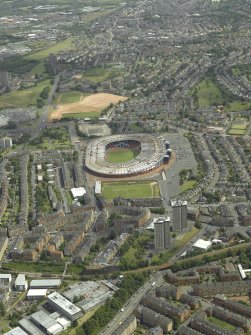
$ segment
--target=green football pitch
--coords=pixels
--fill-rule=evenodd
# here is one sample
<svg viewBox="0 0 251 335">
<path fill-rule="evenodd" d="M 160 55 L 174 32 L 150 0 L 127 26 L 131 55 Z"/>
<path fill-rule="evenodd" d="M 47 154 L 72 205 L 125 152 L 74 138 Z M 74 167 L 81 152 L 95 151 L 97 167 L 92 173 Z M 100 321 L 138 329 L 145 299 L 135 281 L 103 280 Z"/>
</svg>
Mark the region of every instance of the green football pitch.
<svg viewBox="0 0 251 335">
<path fill-rule="evenodd" d="M 121 163 L 129 161 L 136 157 L 139 153 L 137 150 L 130 149 L 124 148 L 115 148 L 117 149 L 113 149 L 106 152 L 106 160 L 112 163 Z"/>
<path fill-rule="evenodd" d="M 111 200 L 119 196 L 123 197 L 124 198 L 146 198 L 159 197 L 160 195 L 159 187 L 157 182 L 155 181 L 145 181 L 141 182 L 108 182 L 102 183 L 102 195 L 105 199 L 110 200 Z"/>
</svg>

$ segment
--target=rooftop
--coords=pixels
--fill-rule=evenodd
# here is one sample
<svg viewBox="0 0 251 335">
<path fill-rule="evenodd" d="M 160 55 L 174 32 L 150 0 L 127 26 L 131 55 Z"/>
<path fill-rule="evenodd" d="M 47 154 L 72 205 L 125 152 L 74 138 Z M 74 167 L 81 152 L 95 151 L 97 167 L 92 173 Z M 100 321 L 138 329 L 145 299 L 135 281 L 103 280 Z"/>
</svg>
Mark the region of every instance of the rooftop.
<svg viewBox="0 0 251 335">
<path fill-rule="evenodd" d="M 8 332 L 3 335 L 29 335 L 19 327 L 17 327 Z"/>
<path fill-rule="evenodd" d="M 42 279 L 40 280 L 32 280 L 30 284 L 30 287 L 34 288 L 43 286 L 43 287 L 60 286 L 61 284 L 61 280 L 59 279 Z"/>
<path fill-rule="evenodd" d="M 82 197 L 85 193 L 86 195 L 86 191 L 84 187 L 81 187 L 77 188 L 72 188 L 71 191 L 73 197 L 75 198 Z"/>
<path fill-rule="evenodd" d="M 47 292 L 47 289 L 29 289 L 28 294 L 27 292 L 27 297 L 43 296 L 46 296 Z"/>
<path fill-rule="evenodd" d="M 81 310 L 81 309 L 72 303 L 64 297 L 58 293 L 57 292 L 53 292 L 48 296 L 48 300 L 55 303 L 57 305 L 66 312 L 71 315 L 74 315 L 82 311 Z"/>
<path fill-rule="evenodd" d="M 193 245 L 193 247 L 195 247 L 206 250 L 211 247 L 212 243 L 212 242 L 201 239 L 198 239 Z"/>
</svg>

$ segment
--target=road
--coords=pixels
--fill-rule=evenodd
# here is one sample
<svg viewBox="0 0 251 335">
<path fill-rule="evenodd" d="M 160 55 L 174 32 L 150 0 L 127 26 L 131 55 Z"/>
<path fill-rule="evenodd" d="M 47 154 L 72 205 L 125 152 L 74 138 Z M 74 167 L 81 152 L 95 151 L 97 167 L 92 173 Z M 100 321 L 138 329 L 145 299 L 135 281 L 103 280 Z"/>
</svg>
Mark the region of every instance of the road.
<svg viewBox="0 0 251 335">
<path fill-rule="evenodd" d="M 59 81 L 60 77 L 60 75 L 56 75 L 54 79 L 54 82 L 50 90 L 47 102 L 47 104 L 43 107 L 42 112 L 37 123 L 37 125 L 35 129 L 33 129 L 31 140 L 33 140 L 41 135 L 41 134 L 46 127 L 47 126 L 48 118 L 49 111 L 52 106 L 53 102 L 53 97 L 56 91 L 57 85 Z"/>
<path fill-rule="evenodd" d="M 150 290 L 153 289 L 153 283 L 155 283 L 154 286 L 159 286 L 163 280 L 163 274 L 166 272 L 165 271 L 154 273 L 149 277 L 151 278 L 132 296 L 132 297 L 123 307 L 123 311 L 118 312 L 114 318 L 98 335 L 111 335 L 118 327 L 133 311 L 139 303 L 144 295 Z M 170 260 L 171 262 L 176 261 L 180 258 L 183 253 L 186 252 L 197 239 L 202 237 L 205 231 L 205 228 L 203 228 L 195 235 L 194 235 L 192 239 L 186 243 L 186 245 L 176 252 Z"/>
<path fill-rule="evenodd" d="M 158 272 L 159 273 L 152 274 L 150 278 L 147 283 L 146 283 L 134 294 L 128 302 L 123 308 L 123 312 L 122 313 L 122 309 L 114 318 L 105 328 L 102 332 L 98 333 L 101 335 L 110 335 L 117 330 L 118 326 L 123 322 L 124 322 L 127 317 L 131 314 L 145 294 L 152 288 L 153 288 L 153 283 L 155 283 L 154 286 L 159 286 L 163 280 L 162 273 Z"/>
</svg>

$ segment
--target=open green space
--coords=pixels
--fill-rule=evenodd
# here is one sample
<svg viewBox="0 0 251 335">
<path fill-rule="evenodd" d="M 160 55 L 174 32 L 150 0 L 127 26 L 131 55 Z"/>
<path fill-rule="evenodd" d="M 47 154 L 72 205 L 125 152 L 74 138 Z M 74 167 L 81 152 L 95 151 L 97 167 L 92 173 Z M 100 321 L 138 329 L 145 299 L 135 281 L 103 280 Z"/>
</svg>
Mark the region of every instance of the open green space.
<svg viewBox="0 0 251 335">
<path fill-rule="evenodd" d="M 50 87 L 50 80 L 46 80 L 39 83 L 35 86 L 31 88 L 26 89 L 19 91 L 14 91 L 4 95 L 0 96 L 0 108 L 22 107 L 33 106 L 31 105 L 36 105 L 37 101 L 37 99 L 42 91 L 45 87 Z"/>
<path fill-rule="evenodd" d="M 79 102 L 81 98 L 81 92 L 72 90 L 74 91 L 65 92 L 57 95 L 56 99 L 56 103 L 59 104 L 66 104 L 70 103 Z"/>
<path fill-rule="evenodd" d="M 11 270 L 15 271 L 20 272 L 43 273 L 51 273 L 58 274 L 63 273 L 64 269 L 64 264 L 52 263 L 45 263 L 40 262 L 35 263 L 25 262 L 18 261 L 20 262 L 14 262 L 3 264 L 2 267 L 3 270 Z"/>
<path fill-rule="evenodd" d="M 177 237 L 175 241 L 175 246 L 179 248 L 183 247 L 189 240 L 193 238 L 193 236 L 197 234 L 199 230 L 195 227 L 193 225 L 192 229 L 187 232 L 184 233 L 178 236 Z"/>
<path fill-rule="evenodd" d="M 246 130 L 232 128 L 226 132 L 230 135 L 244 135 L 246 132 Z"/>
<path fill-rule="evenodd" d="M 139 152 L 136 150 L 124 148 L 115 148 L 106 152 L 106 160 L 113 163 L 120 163 L 129 161 L 133 159 L 137 156 L 138 156 Z"/>
<path fill-rule="evenodd" d="M 236 327 L 232 325 L 231 324 L 219 319 L 212 316 L 209 318 L 209 322 L 210 321 L 216 325 L 224 329 L 225 329 L 233 331 L 237 328 Z"/>
<path fill-rule="evenodd" d="M 72 50 L 74 49 L 73 42 L 73 38 L 69 38 L 54 44 L 36 53 L 31 54 L 25 57 L 26 59 L 30 59 L 41 60 L 46 58 L 51 54 L 56 54 L 62 51 Z"/>
<path fill-rule="evenodd" d="M 144 198 L 159 197 L 160 195 L 159 187 L 157 182 L 153 181 L 139 181 L 135 182 L 114 182 L 102 183 L 102 195 L 105 199 L 110 200 L 120 196 L 126 198 Z"/>
<path fill-rule="evenodd" d="M 69 113 L 63 114 L 61 119 L 64 120 L 79 119 L 92 118 L 96 118 L 100 117 L 101 112 L 97 111 L 93 112 L 89 112 L 77 113 Z"/>
<path fill-rule="evenodd" d="M 237 100 L 227 104 L 224 108 L 224 110 L 228 112 L 239 112 L 239 111 L 251 109 L 251 101 L 241 101 Z"/>
<path fill-rule="evenodd" d="M 191 90 L 190 95 L 194 96 L 197 99 L 199 108 L 204 107 L 210 106 L 216 104 L 222 104 L 223 102 L 223 98 L 222 93 L 220 89 L 211 79 L 207 78 L 201 82 L 197 85 Z"/>
<path fill-rule="evenodd" d="M 236 129 L 244 130 L 248 127 L 248 123 L 244 123 L 240 124 L 235 123 L 233 124 L 232 124 L 231 128 Z"/>
<path fill-rule="evenodd" d="M 180 187 L 180 192 L 182 193 L 194 188 L 197 183 L 195 180 L 188 180 L 184 182 Z"/>
<path fill-rule="evenodd" d="M 97 82 L 101 82 L 110 79 L 114 78 L 122 74 L 122 72 L 120 69 L 114 68 L 92 68 L 90 69 L 89 69 L 83 73 L 83 78 L 87 80 L 89 80 L 96 83 Z"/>
</svg>

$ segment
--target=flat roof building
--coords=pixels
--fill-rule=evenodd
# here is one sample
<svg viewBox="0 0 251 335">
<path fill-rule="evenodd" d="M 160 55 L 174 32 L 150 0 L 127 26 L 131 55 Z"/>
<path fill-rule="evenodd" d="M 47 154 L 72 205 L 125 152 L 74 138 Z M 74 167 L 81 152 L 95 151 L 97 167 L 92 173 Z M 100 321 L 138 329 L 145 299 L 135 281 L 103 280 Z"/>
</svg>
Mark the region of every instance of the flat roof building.
<svg viewBox="0 0 251 335">
<path fill-rule="evenodd" d="M 43 332 L 37 327 L 29 320 L 26 318 L 22 318 L 18 323 L 21 328 L 29 335 L 45 335 L 44 332 Z"/>
<path fill-rule="evenodd" d="M 44 288 L 48 289 L 57 288 L 61 285 L 61 280 L 59 279 L 43 279 L 39 280 L 32 280 L 30 284 L 30 288 L 40 288 L 40 289 Z"/>
<path fill-rule="evenodd" d="M 19 274 L 16 279 L 15 282 L 15 289 L 18 291 L 26 291 L 28 287 L 28 284 L 25 278 L 25 275 L 23 274 Z"/>
<path fill-rule="evenodd" d="M 10 284 L 12 279 L 12 275 L 10 274 L 0 274 L 0 283 L 3 284 Z"/>
<path fill-rule="evenodd" d="M 58 334 L 64 330 L 64 328 L 55 320 L 49 315 L 42 310 L 39 311 L 35 313 L 30 316 L 31 321 L 48 334 L 50 335 L 54 335 Z"/>
<path fill-rule="evenodd" d="M 64 297 L 58 293 L 56 292 L 52 292 L 47 298 L 48 303 L 57 311 L 61 313 L 72 321 L 75 320 L 76 320 L 82 316 L 83 315 L 81 309 L 72 303 Z"/>
<path fill-rule="evenodd" d="M 76 188 L 72 188 L 71 191 L 73 198 L 77 198 L 82 197 L 85 193 L 86 195 L 86 191 L 84 187 L 80 187 Z"/>
<path fill-rule="evenodd" d="M 47 289 L 29 289 L 28 293 L 27 294 L 27 299 L 32 300 L 37 300 L 45 298 L 47 295 Z"/>
<path fill-rule="evenodd" d="M 209 249 L 212 245 L 212 242 L 204 240 L 205 239 L 198 239 L 193 245 L 193 247 L 205 250 Z"/>
<path fill-rule="evenodd" d="M 6 333 L 3 334 L 5 335 L 28 335 L 28 333 L 27 333 L 20 328 L 21 327 L 17 327 L 15 328 L 10 331 Z"/>
</svg>

